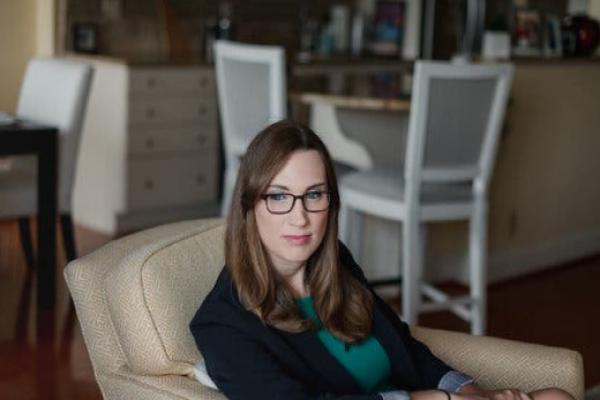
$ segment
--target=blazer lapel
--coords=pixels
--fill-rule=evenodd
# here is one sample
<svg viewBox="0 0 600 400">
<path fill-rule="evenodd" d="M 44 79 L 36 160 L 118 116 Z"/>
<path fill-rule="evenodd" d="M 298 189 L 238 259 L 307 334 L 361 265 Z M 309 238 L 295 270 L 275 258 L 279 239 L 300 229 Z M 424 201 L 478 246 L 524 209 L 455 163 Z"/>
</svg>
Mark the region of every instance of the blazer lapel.
<svg viewBox="0 0 600 400">
<path fill-rule="evenodd" d="M 387 353 L 392 367 L 392 382 L 399 387 L 397 389 L 410 390 L 418 388 L 420 380 L 417 372 L 414 367 L 414 364 L 400 336 L 396 331 L 392 323 L 386 319 L 385 315 L 375 305 L 374 310 L 372 333 L 374 337 L 378 340 Z"/>
<path fill-rule="evenodd" d="M 332 390 L 335 394 L 363 393 L 364 391 L 358 383 L 343 366 L 327 350 L 318 337 L 316 332 L 305 332 L 294 334 L 280 331 L 283 337 L 316 374 L 322 378 Z"/>
</svg>

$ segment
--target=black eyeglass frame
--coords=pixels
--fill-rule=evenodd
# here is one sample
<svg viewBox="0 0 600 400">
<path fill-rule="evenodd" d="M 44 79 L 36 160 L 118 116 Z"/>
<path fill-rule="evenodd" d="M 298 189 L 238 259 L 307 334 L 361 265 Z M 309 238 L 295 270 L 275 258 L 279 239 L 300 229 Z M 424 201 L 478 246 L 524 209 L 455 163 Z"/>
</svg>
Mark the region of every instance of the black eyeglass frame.
<svg viewBox="0 0 600 400">
<path fill-rule="evenodd" d="M 277 215 L 284 215 L 290 213 L 293 209 L 295 205 L 297 199 L 301 199 L 302 207 L 306 212 L 315 213 L 323 212 L 328 210 L 331 202 L 331 192 L 327 190 L 310 190 L 301 195 L 295 195 L 291 193 L 269 193 L 263 194 L 259 197 L 264 200 L 266 205 L 267 211 L 272 214 Z M 268 197 L 272 196 L 276 196 L 277 195 L 287 195 L 292 196 L 293 199 L 290 207 L 287 211 L 283 212 L 278 212 L 272 211 L 269 207 Z M 306 195 L 317 192 L 327 195 L 327 205 L 325 209 L 319 210 L 309 210 L 306 206 L 305 201 Z"/>
</svg>

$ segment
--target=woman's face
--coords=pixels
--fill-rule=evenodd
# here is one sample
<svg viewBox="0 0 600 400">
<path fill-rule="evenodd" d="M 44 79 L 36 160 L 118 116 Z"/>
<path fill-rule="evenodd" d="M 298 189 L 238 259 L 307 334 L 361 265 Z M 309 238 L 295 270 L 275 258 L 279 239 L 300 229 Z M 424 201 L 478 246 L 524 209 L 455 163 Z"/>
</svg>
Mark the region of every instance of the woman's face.
<svg viewBox="0 0 600 400">
<path fill-rule="evenodd" d="M 304 209 L 301 198 L 297 198 L 290 213 L 280 214 L 272 214 L 267 207 L 267 201 L 271 202 L 271 210 L 277 209 L 283 196 L 271 196 L 270 200 L 260 199 L 255 206 L 254 210 L 259 236 L 270 257 L 272 263 L 279 273 L 284 276 L 292 274 L 303 265 L 319 246 L 325 234 L 327 226 L 328 210 L 317 212 L 309 212 Z M 328 191 L 324 164 L 319 153 L 314 150 L 298 150 L 291 155 L 283 167 L 273 179 L 264 194 L 266 195 L 285 194 L 302 195 L 307 194 L 307 203 L 313 201 L 313 210 L 321 191 Z"/>
</svg>

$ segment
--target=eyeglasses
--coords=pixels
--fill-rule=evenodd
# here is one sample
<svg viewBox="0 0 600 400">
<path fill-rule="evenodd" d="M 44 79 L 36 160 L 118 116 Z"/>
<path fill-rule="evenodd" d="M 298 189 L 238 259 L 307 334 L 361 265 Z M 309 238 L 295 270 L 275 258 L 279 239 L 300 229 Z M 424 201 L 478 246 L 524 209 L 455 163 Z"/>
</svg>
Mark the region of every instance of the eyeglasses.
<svg viewBox="0 0 600 400">
<path fill-rule="evenodd" d="M 322 191 L 312 190 L 297 196 L 290 193 L 269 193 L 261 195 L 261 198 L 265 200 L 268 211 L 273 214 L 288 214 L 293 208 L 297 199 L 301 199 L 304 210 L 308 212 L 321 212 L 328 209 L 330 201 L 330 195 L 329 191 Z"/>
</svg>

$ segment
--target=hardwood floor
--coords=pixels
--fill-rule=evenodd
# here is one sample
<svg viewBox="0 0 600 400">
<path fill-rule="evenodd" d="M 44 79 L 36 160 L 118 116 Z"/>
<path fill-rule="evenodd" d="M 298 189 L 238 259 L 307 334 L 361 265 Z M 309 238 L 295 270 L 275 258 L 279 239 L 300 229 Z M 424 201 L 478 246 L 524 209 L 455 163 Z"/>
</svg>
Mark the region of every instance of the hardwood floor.
<svg viewBox="0 0 600 400">
<path fill-rule="evenodd" d="M 491 286 L 489 290 L 489 335 L 574 349 L 582 353 L 585 365 L 586 388 L 600 383 L 600 319 L 598 315 L 598 283 L 600 279 L 600 255 L 553 268 L 545 272 Z M 58 351 L 56 359 L 50 364 L 36 357 L 36 346 L 34 342 L 34 302 L 30 301 L 25 333 L 15 337 L 16 325 L 19 315 L 24 315 L 22 293 L 27 274 L 24 260 L 21 250 L 16 222 L 0 222 L 0 305 L 3 314 L 0 320 L 0 399 L 100 399 L 101 395 L 94 379 L 90 362 L 77 324 L 72 335 Z M 468 325 L 449 313 L 439 312 L 421 317 L 421 325 L 445 329 L 468 331 Z M 84 255 L 108 241 L 109 237 L 76 227 L 76 236 L 79 256 Z M 59 327 L 63 325 L 69 300 L 63 279 L 59 279 L 57 296 L 59 307 Z M 447 288 L 460 292 L 465 289 L 457 285 L 447 284 Z M 399 307 L 399 299 L 391 299 L 392 305 Z M 64 260 L 62 249 L 58 249 L 59 259 Z M 62 271 L 56 275 L 62 278 Z"/>
</svg>

